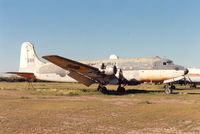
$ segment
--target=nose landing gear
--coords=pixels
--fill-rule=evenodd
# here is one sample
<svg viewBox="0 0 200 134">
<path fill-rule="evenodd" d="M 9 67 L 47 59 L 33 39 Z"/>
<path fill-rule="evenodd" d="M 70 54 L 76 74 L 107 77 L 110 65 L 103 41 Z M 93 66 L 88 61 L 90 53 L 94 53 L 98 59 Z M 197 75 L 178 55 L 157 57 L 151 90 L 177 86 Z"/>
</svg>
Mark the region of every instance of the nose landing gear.
<svg viewBox="0 0 200 134">
<path fill-rule="evenodd" d="M 169 86 L 168 84 L 164 86 L 164 90 L 166 91 L 163 91 L 167 94 L 172 94 L 172 90 Z"/>
<path fill-rule="evenodd" d="M 172 83 L 171 86 L 169 84 L 165 84 L 167 85 L 164 85 L 164 90 L 166 91 L 163 91 L 167 94 L 172 94 L 173 93 L 173 89 L 177 89 L 176 88 Z"/>
</svg>

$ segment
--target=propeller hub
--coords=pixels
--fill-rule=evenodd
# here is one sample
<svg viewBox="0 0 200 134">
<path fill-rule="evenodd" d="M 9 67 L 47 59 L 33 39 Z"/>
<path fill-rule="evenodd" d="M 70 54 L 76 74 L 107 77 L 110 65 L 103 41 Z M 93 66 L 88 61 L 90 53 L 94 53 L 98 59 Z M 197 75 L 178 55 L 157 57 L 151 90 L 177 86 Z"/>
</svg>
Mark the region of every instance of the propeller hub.
<svg viewBox="0 0 200 134">
<path fill-rule="evenodd" d="M 188 74 L 189 70 L 187 69 L 185 69 L 184 74 L 184 75 Z"/>
</svg>

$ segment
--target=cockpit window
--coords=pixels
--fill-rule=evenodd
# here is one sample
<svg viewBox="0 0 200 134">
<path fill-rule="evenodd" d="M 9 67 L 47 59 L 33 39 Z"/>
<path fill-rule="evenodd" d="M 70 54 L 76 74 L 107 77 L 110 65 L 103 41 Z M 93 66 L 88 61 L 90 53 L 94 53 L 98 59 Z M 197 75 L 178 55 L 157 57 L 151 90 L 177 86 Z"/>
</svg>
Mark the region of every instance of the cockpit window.
<svg viewBox="0 0 200 134">
<path fill-rule="evenodd" d="M 167 61 L 167 64 L 173 64 L 173 62 L 171 61 Z"/>
<path fill-rule="evenodd" d="M 173 65 L 173 61 L 169 60 L 170 61 L 163 62 L 163 65 Z"/>
</svg>

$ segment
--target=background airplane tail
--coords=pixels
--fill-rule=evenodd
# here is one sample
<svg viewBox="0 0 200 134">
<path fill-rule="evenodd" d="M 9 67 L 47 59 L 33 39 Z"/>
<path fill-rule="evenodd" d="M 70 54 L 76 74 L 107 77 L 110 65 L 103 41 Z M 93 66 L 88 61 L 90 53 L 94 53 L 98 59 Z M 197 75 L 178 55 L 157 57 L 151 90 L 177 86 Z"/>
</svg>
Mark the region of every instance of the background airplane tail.
<svg viewBox="0 0 200 134">
<path fill-rule="evenodd" d="M 35 73 L 37 69 L 38 68 L 45 63 L 41 61 L 36 54 L 33 44 L 29 42 L 24 42 L 21 47 L 20 63 L 19 72 L 22 72 Z"/>
</svg>

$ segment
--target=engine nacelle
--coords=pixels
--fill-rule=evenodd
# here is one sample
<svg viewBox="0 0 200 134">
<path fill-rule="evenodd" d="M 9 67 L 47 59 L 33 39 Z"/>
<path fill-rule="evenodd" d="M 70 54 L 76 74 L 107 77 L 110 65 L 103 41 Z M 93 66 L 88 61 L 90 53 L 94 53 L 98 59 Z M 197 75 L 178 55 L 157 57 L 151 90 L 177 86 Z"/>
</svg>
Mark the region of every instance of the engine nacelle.
<svg viewBox="0 0 200 134">
<path fill-rule="evenodd" d="M 104 67 L 104 69 L 101 69 L 101 72 L 107 75 L 115 75 L 117 73 L 117 69 L 116 66 L 108 66 Z"/>
</svg>

